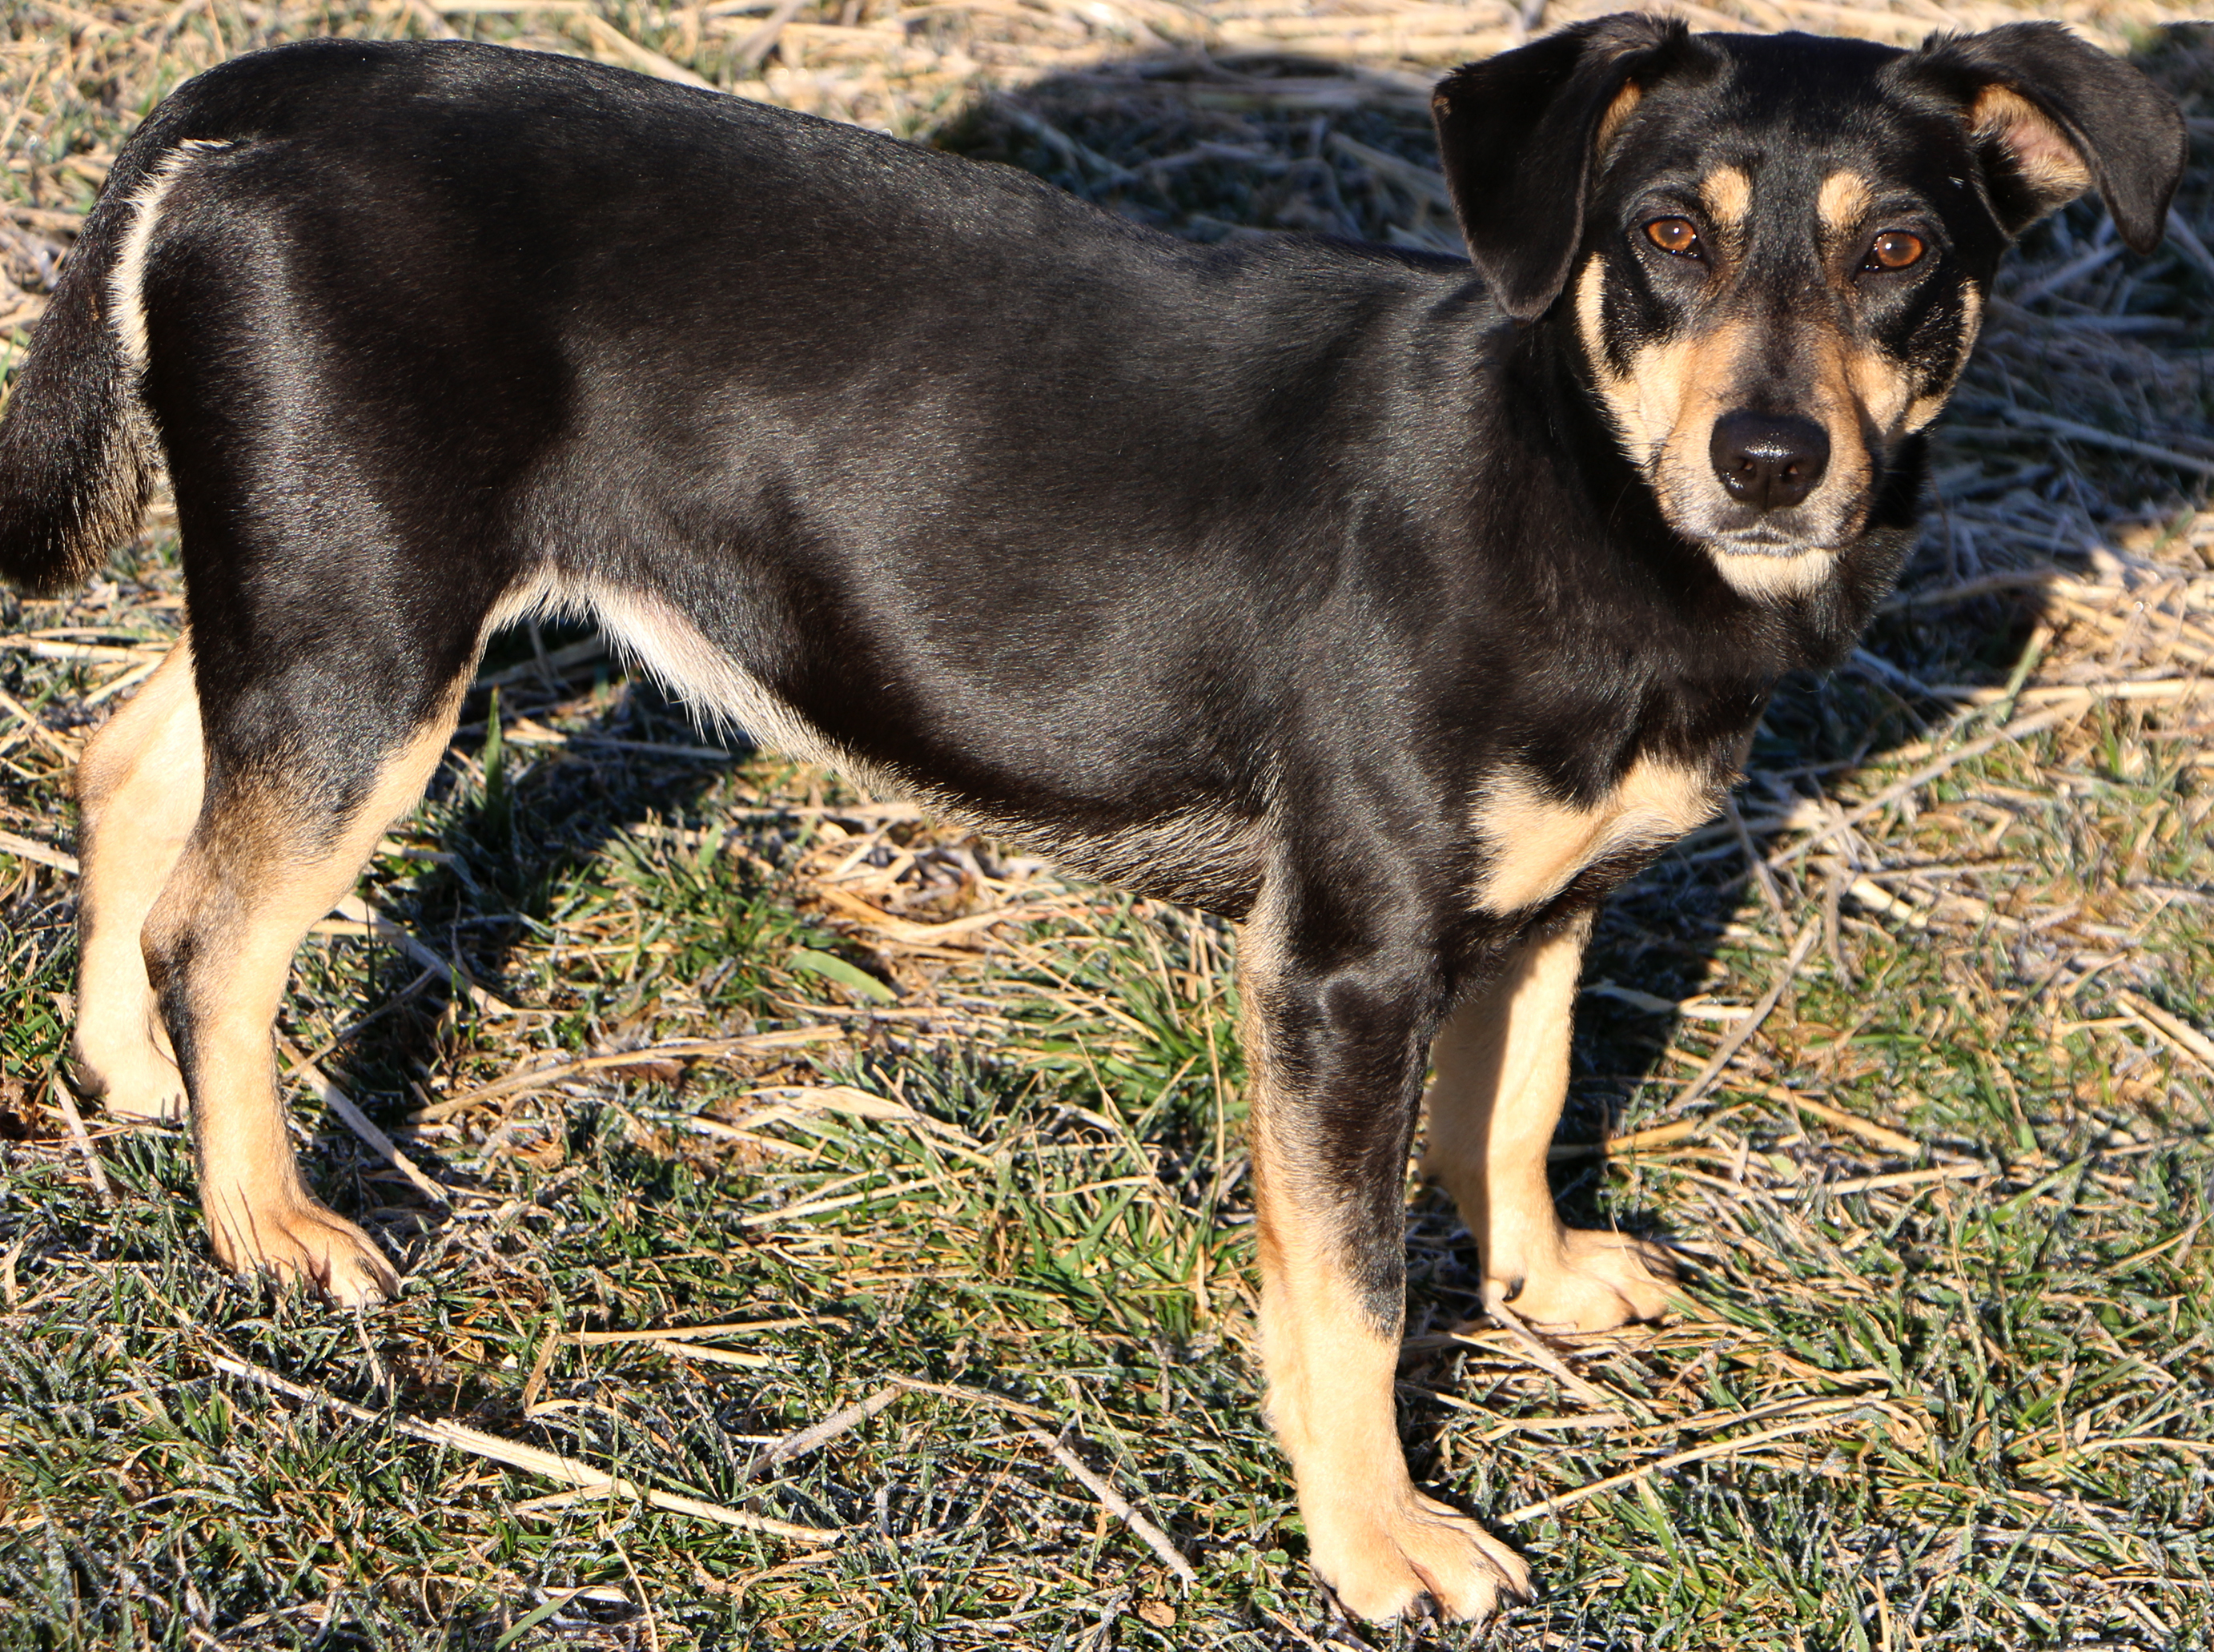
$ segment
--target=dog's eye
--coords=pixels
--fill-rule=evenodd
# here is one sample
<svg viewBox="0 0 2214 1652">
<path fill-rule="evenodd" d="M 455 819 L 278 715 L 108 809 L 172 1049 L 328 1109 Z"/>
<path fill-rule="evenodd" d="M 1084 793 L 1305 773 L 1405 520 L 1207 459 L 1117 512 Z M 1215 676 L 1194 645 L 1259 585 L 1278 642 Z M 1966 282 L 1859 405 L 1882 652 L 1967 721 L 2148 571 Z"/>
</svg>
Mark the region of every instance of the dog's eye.
<svg viewBox="0 0 2214 1652">
<path fill-rule="evenodd" d="M 1657 247 L 1675 256 L 1696 259 L 1703 255 L 1697 230 L 1690 220 L 1677 216 L 1654 220 L 1644 228 L 1647 236 Z"/>
<path fill-rule="evenodd" d="M 1925 253 L 1924 242 L 1918 237 L 1905 232 L 1891 231 L 1878 236 L 1872 244 L 1863 268 L 1888 271 L 1905 268 L 1920 260 Z"/>
</svg>

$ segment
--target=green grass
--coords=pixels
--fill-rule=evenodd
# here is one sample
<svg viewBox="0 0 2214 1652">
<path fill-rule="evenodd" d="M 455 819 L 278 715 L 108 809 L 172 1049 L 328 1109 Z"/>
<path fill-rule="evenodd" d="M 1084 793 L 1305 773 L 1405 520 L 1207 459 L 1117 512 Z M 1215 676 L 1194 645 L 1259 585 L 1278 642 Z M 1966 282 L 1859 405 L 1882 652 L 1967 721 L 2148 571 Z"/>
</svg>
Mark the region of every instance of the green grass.
<svg viewBox="0 0 2214 1652">
<path fill-rule="evenodd" d="M 89 1126 L 105 1199 L 55 1100 L 74 965 L 72 878 L 0 852 L 0 1647 L 1405 1648 L 1474 1644 L 1467 1630 L 1348 1625 L 1314 1588 L 1281 1460 L 1257 1417 L 1232 934 L 1217 921 L 1086 886 L 858 798 L 833 776 L 773 758 L 710 756 L 682 713 L 564 634 L 504 639 L 429 801 L 381 853 L 364 886 L 380 908 L 498 1000 L 489 1010 L 395 948 L 339 935 L 303 948 L 281 1025 L 442 1190 L 435 1202 L 300 1090 L 292 1110 L 317 1189 L 405 1259 L 402 1299 L 358 1319 L 210 1268 L 182 1132 Z M 1480 1316 L 1473 1252 L 1442 1196 L 1411 1184 L 1404 1436 L 1418 1475 L 1495 1520 L 1624 1475 L 1623 1484 L 1500 1527 L 1534 1559 L 1545 1593 L 1492 1633 L 1501 1649 L 2200 1649 L 2214 1643 L 2214 1304 L 2208 1266 L 2210 1076 L 2158 1018 L 2214 1033 L 2214 874 L 2205 697 L 2122 700 L 2101 685 L 2203 678 L 2214 642 L 2214 523 L 2169 466 L 2009 422 L 2039 408 L 2209 455 L 2210 272 L 2175 254 L 2119 263 L 1996 323 L 1937 464 L 1943 510 L 1864 658 L 1832 681 L 1786 685 L 1737 802 L 1765 879 L 1727 824 L 1685 843 L 1609 907 L 1591 955 L 1556 1185 L 1574 1219 L 1668 1234 L 1697 1264 L 1671 1323 L 1529 1350 Z M 1438 229 L 1361 150 L 1420 156 L 1404 101 L 1280 110 L 1249 86 L 1205 106 L 1101 74 L 1027 93 L 1031 117 L 1126 169 L 1063 179 L 1122 209 L 1202 236 L 1344 209 L 1366 234 Z M 0 707 L 0 831 L 66 848 L 68 753 L 107 713 L 119 662 L 76 664 L 1 647 L 0 682 L 44 733 Z M 7 189 L 81 206 L 78 172 L 178 70 L 179 44 L 114 76 L 15 89 L 37 131 Z M 562 1484 L 401 1432 L 394 1421 L 453 1422 L 678 1494 L 841 1534 L 819 1547 L 621 1501 L 532 1507 Z M 156 530 L 79 598 L 0 612 L 9 639 L 67 626 L 113 647 L 174 634 L 174 543 Z M 1025 1430 L 1061 1438 L 1173 1540 L 1199 1576 L 1190 1592 Z M 987 101 L 951 140 L 1052 172 L 1073 154 Z M 1812 924 L 1819 934 L 1768 1018 L 1704 1094 L 1685 1087 Z M 923 1382 L 825 1445 L 755 1474 L 758 1453 L 899 1380 Z M 2023 248 L 2015 292 L 2079 255 L 2098 218 L 2080 207 Z M 2012 725 L 2019 729 L 1803 854 L 1810 830 Z M 2184 37 L 2153 59 L 2205 123 L 2214 113 L 2204 43 Z M 376 1414 L 372 1423 L 223 1374 L 238 1362 Z M 635 39 L 677 52 L 682 17 L 613 9 Z M 578 1334 L 737 1325 L 694 1343 L 580 1341 Z M 1250 145 L 1274 160 L 1155 167 L 1202 143 Z M 627 1051 L 634 1057 L 469 1098 L 515 1074 Z M 2181 210 L 2214 241 L 2203 144 Z M 232 48 L 274 27 L 220 7 Z M 1642 1149 L 1602 1157 L 1580 1146 L 1642 1131 Z"/>
</svg>

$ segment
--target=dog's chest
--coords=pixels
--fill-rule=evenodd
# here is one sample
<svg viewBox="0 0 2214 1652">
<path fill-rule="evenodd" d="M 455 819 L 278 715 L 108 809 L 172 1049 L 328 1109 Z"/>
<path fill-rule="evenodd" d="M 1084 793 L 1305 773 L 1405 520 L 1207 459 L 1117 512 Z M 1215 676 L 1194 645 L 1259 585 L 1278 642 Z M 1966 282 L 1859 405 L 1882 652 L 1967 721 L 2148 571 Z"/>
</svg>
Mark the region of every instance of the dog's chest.
<svg viewBox="0 0 2214 1652">
<path fill-rule="evenodd" d="M 1586 872 L 1598 868 L 1624 876 L 1674 840 L 1709 819 L 1721 805 L 1728 776 L 1720 767 L 1642 756 L 1599 798 L 1583 803 L 1561 799 L 1526 765 L 1509 764 L 1487 780 L 1478 794 L 1473 821 L 1482 854 L 1473 896 L 1478 909 L 1498 917 L 1530 910 L 1557 898 Z"/>
</svg>

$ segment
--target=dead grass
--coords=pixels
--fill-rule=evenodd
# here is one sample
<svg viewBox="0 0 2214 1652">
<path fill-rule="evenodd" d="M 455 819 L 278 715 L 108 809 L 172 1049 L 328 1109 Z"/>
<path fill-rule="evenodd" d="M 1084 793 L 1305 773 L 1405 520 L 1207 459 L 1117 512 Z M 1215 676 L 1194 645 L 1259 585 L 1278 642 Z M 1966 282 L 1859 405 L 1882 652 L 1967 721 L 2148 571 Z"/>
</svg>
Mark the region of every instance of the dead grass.
<svg viewBox="0 0 2214 1652">
<path fill-rule="evenodd" d="M 216 1277 L 204 1263 L 180 1135 L 69 1123 L 54 1084 L 73 965 L 66 771 L 83 738 L 158 658 L 179 618 L 174 543 L 164 517 L 88 593 L 0 618 L 0 1642 L 27 1646 L 1416 1646 L 1424 1631 L 1359 1631 L 1330 1617 L 1306 1576 L 1278 1461 L 1254 1415 L 1231 937 L 1218 923 L 1063 881 L 785 762 L 723 754 L 583 636 L 508 639 L 430 799 L 303 958 L 282 1030 L 322 1192 L 406 1256 L 404 1300 L 360 1322 Z M 1780 698 L 1731 821 L 1690 840 L 1609 909 L 1590 964 L 1559 1185 L 1580 1218 L 1665 1232 L 1703 1263 L 1672 1325 L 1551 1345 L 1478 1321 L 1471 1251 L 1441 1197 L 1416 1191 L 1404 1401 L 1416 1466 L 1529 1546 L 1548 1593 L 1501 1625 L 1497 1645 L 1593 1648 L 2205 1647 L 2210 1641 L 2208 1113 L 2214 1074 L 2208 655 L 2214 644 L 2214 331 L 2213 43 L 2148 33 L 2181 6 L 2058 7 L 2185 95 L 2200 145 L 2168 249 L 2136 260 L 2089 206 L 2030 237 L 1940 444 L 1937 511 L 1906 584 L 1847 671 Z M 1446 243 L 1422 96 L 1435 68 L 1599 7 L 1075 3 L 268 6 L 15 5 L 0 57 L 0 327 L 28 325 L 121 135 L 176 80 L 233 52 L 309 33 L 470 34 L 647 66 L 1029 166 L 1110 207 L 1198 237 L 1303 229 Z M 1730 3 L 1694 21 L 1913 37 L 2021 15 L 2015 7 Z M 1196 1573 L 1187 1590 L 1133 1519 Z"/>
</svg>

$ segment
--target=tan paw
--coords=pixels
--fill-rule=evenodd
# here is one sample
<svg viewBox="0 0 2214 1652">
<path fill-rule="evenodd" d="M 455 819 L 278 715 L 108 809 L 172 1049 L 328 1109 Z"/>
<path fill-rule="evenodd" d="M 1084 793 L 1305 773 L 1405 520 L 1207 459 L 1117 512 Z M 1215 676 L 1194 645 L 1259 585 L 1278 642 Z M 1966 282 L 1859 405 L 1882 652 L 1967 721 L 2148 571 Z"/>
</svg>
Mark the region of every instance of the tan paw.
<svg viewBox="0 0 2214 1652">
<path fill-rule="evenodd" d="M 1600 1331 L 1634 1321 L 1656 1319 L 1667 1311 L 1677 1274 L 1668 1254 L 1658 1247 L 1621 1233 L 1562 1228 L 1556 1256 L 1531 1261 L 1518 1279 L 1486 1279 L 1487 1300 L 1502 1300 L 1531 1325 L 1554 1331 Z"/>
<path fill-rule="evenodd" d="M 367 1233 L 312 1199 L 286 1200 L 252 1207 L 242 1200 L 220 1201 L 210 1196 L 205 1206 L 211 1242 L 218 1260 L 238 1275 L 265 1273 L 284 1282 L 308 1284 L 336 1306 L 349 1307 L 374 1306 L 399 1294 L 399 1277 Z"/>
<path fill-rule="evenodd" d="M 173 1123 L 185 1118 L 188 1111 L 184 1083 L 175 1063 L 148 1040 L 107 1041 L 101 1047 L 82 1035 L 73 1042 L 71 1066 L 77 1087 L 85 1096 L 100 1099 L 106 1112 L 113 1117 Z"/>
<path fill-rule="evenodd" d="M 1366 1620 L 1385 1621 L 1404 1615 L 1427 1595 L 1448 1618 L 1478 1620 L 1489 1618 L 1505 1599 L 1528 1600 L 1534 1594 L 1529 1569 L 1521 1557 L 1471 1520 L 1410 1488 L 1405 1495 L 1381 1507 L 1343 1507 L 1332 1517 L 1307 1514 L 1311 1563 L 1348 1612 Z"/>
</svg>

